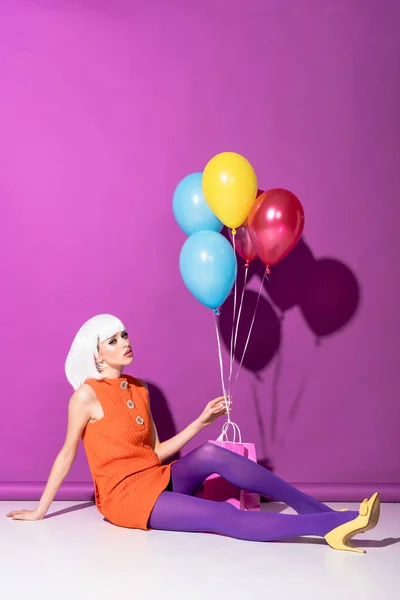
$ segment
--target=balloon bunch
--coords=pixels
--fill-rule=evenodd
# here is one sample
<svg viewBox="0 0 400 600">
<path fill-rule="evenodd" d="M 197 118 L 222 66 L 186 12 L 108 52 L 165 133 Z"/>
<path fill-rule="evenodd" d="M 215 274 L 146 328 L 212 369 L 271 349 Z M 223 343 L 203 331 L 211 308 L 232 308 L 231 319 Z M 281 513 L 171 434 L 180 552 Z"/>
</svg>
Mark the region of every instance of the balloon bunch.
<svg viewBox="0 0 400 600">
<path fill-rule="evenodd" d="M 236 346 L 238 327 L 243 301 L 249 263 L 259 257 L 266 266 L 264 278 L 271 268 L 290 252 L 301 238 L 304 226 L 304 213 L 301 203 L 293 193 L 284 189 L 274 189 L 264 192 L 258 190 L 256 173 L 248 160 L 241 155 L 233 152 L 224 152 L 213 157 L 207 164 L 202 173 L 194 173 L 185 177 L 176 187 L 173 198 L 173 212 L 179 226 L 189 236 L 181 250 L 179 263 L 181 276 L 186 286 L 195 298 L 219 315 L 219 309 L 235 285 L 230 361 L 229 388 L 224 383 L 219 331 L 216 325 L 223 391 L 226 398 L 230 391 L 234 350 Z M 236 289 L 237 265 L 235 249 L 245 261 L 245 278 L 239 310 L 236 315 Z M 229 228 L 232 244 L 220 233 L 224 225 Z M 255 317 L 254 314 L 239 370 L 241 366 Z M 262 288 L 263 280 L 260 287 L 259 296 Z"/>
<path fill-rule="evenodd" d="M 293 249 L 301 237 L 304 225 L 304 212 L 300 202 L 294 194 L 284 189 L 274 189 L 264 192 L 258 191 L 256 173 L 248 160 L 239 154 L 225 151 L 213 157 L 205 167 L 203 173 L 194 173 L 185 177 L 176 187 L 173 198 L 173 212 L 180 227 L 189 236 L 182 248 L 180 256 L 180 270 L 183 281 L 193 296 L 216 313 L 233 288 L 237 273 L 237 266 L 234 249 L 244 258 L 247 268 L 250 261 L 258 257 L 265 263 L 267 272 Z M 220 232 L 225 224 L 229 228 L 233 247 Z"/>
</svg>

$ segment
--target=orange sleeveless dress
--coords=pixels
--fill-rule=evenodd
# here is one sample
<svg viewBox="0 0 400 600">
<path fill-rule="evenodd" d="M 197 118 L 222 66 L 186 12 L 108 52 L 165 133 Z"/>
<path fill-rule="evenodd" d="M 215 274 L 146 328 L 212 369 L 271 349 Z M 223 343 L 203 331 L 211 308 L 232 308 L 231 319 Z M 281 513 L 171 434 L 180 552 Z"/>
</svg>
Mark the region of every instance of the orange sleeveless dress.
<svg viewBox="0 0 400 600">
<path fill-rule="evenodd" d="M 148 519 L 159 496 L 169 485 L 171 465 L 162 465 L 157 455 L 152 448 L 152 429 L 147 388 L 136 379 L 129 375 L 124 375 L 116 379 L 88 379 L 84 382 L 93 388 L 103 409 L 104 417 L 96 422 L 87 424 L 82 434 L 82 439 L 94 484 L 96 505 L 100 513 L 112 523 L 120 526 L 148 530 Z"/>
</svg>

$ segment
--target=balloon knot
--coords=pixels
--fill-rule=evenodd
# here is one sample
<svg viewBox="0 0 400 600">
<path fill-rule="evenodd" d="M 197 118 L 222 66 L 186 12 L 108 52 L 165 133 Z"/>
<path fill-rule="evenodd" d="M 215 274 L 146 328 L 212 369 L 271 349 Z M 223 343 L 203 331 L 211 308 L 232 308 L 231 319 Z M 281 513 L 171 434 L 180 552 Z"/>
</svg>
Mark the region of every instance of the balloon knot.
<svg viewBox="0 0 400 600">
<path fill-rule="evenodd" d="M 236 235 L 237 232 L 235 228 L 232 228 L 232 235 Z"/>
<path fill-rule="evenodd" d="M 213 308 L 213 313 L 218 316 L 221 314 L 219 310 L 220 309 L 215 308 L 214 310 Z"/>
<path fill-rule="evenodd" d="M 249 267 L 249 261 L 246 261 L 245 266 L 244 264 L 245 269 L 248 269 Z"/>
<path fill-rule="evenodd" d="M 267 265 L 266 269 L 266 273 L 269 274 L 271 273 L 270 269 Z"/>
</svg>

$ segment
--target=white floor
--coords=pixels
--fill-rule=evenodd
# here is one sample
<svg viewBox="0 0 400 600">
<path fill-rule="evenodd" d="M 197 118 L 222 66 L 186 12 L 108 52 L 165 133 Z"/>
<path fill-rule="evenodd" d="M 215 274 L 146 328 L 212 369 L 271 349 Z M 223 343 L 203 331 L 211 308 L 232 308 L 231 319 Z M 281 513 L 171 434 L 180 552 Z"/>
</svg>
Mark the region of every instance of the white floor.
<svg viewBox="0 0 400 600">
<path fill-rule="evenodd" d="M 75 600 L 120 600 L 127 598 L 140 600 L 183 599 L 188 600 L 203 599 L 210 600 L 226 598 L 231 600 L 266 599 L 327 600 L 334 599 L 387 600 L 400 598 L 400 504 L 382 504 L 380 522 L 374 530 L 355 538 L 353 545 L 367 549 L 367 554 L 333 551 L 322 539 L 306 538 L 274 543 L 246 542 L 209 534 L 176 533 L 155 531 L 145 532 L 116 527 L 106 522 L 91 503 L 54 502 L 46 519 L 34 522 L 13 521 L 3 517 L 11 509 L 34 508 L 35 502 L 0 502 L 0 597 L 5 600 L 52 600 L 71 598 Z M 281 511 L 282 506 L 278 504 L 263 505 L 263 510 Z M 339 505 L 357 509 L 359 505 L 348 503 Z"/>
</svg>

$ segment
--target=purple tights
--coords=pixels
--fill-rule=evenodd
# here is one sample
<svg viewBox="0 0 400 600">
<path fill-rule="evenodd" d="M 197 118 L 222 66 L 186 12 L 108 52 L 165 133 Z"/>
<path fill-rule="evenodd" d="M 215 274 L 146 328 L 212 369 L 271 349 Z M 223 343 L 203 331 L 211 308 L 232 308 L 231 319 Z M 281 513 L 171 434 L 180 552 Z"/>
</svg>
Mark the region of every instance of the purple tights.
<svg viewBox="0 0 400 600">
<path fill-rule="evenodd" d="M 173 491 L 164 491 L 159 497 L 150 516 L 148 525 L 152 529 L 193 532 L 209 532 L 222 534 L 239 539 L 257 541 L 269 541 L 305 535 L 314 535 L 322 537 L 334 528 L 357 517 L 358 511 L 336 512 L 322 503 L 298 490 L 255 462 L 213 444 L 208 443 L 194 450 L 171 466 L 172 487 Z M 213 473 L 217 473 L 229 482 L 249 491 L 284 502 L 296 511 L 298 515 L 284 515 L 266 512 L 249 512 L 238 510 L 228 503 L 205 500 L 194 496 L 206 478 Z"/>
</svg>

